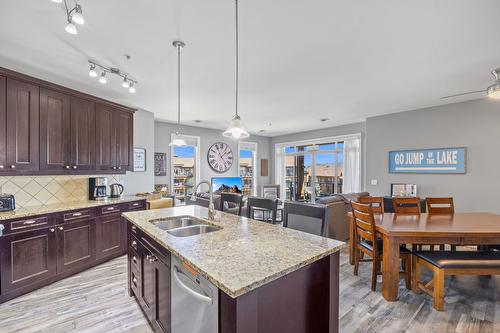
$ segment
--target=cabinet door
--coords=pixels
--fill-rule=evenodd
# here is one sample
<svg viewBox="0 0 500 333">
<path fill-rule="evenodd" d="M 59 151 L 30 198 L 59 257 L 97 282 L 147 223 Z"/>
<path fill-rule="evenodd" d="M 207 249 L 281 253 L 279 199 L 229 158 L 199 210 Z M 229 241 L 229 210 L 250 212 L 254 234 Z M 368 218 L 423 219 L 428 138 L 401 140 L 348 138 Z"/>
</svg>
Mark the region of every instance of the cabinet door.
<svg viewBox="0 0 500 333">
<path fill-rule="evenodd" d="M 96 127 L 95 116 L 95 103 L 80 98 L 72 97 L 71 102 L 71 168 L 79 170 L 95 170 L 95 131 Z"/>
<path fill-rule="evenodd" d="M 155 297 L 155 301 L 152 314 L 152 322 L 157 325 L 160 330 L 164 332 L 171 332 L 171 274 L 169 266 L 156 256 L 153 258 L 155 270 L 155 292 L 154 290 Z"/>
<path fill-rule="evenodd" d="M 96 217 L 96 241 L 97 259 L 100 259 L 108 257 L 114 257 L 123 253 L 123 243 L 127 241 L 122 238 L 126 235 L 123 230 L 127 226 L 122 223 L 121 214 L 119 213 L 114 213 L 103 216 Z"/>
<path fill-rule="evenodd" d="M 1 270 L 1 290 L 2 294 L 15 289 L 52 277 L 56 275 L 56 262 L 57 252 L 55 232 L 54 228 L 43 229 L 25 232 L 2 237 L 0 242 L 1 246 L 0 262 Z"/>
<path fill-rule="evenodd" d="M 116 148 L 117 154 L 117 165 L 118 169 L 124 172 L 127 170 L 132 171 L 133 159 L 133 114 L 126 112 L 116 112 L 116 128 L 117 144 Z"/>
<path fill-rule="evenodd" d="M 70 149 L 70 96 L 65 94 L 42 88 L 40 90 L 40 170 L 54 170 L 58 171 L 70 169 L 71 158 Z"/>
<path fill-rule="evenodd" d="M 83 219 L 78 221 L 57 225 L 56 230 L 58 239 L 57 270 L 58 274 L 73 270 L 80 269 L 95 260 L 95 232 L 94 228 L 95 224 L 93 219 Z"/>
<path fill-rule="evenodd" d="M 39 87 L 9 78 L 7 80 L 7 106 L 6 110 L 7 116 L 6 142 L 7 160 L 6 167 L 12 171 L 16 170 L 27 171 L 35 171 L 39 169 Z"/>
<path fill-rule="evenodd" d="M 113 109 L 97 103 L 96 108 L 96 170 L 116 170 L 117 166 L 116 155 L 116 130 L 114 127 L 114 119 L 116 111 Z"/>
<path fill-rule="evenodd" d="M 0 75 L 0 174 L 6 170 L 6 78 Z"/>
</svg>

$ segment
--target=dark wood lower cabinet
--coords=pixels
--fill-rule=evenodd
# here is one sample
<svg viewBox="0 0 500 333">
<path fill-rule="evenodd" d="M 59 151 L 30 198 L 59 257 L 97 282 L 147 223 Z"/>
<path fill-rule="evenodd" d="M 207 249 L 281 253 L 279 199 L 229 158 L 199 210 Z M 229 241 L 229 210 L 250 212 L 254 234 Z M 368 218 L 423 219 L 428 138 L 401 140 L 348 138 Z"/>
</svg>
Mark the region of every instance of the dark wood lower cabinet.
<svg viewBox="0 0 500 333">
<path fill-rule="evenodd" d="M 171 290 L 170 267 L 170 253 L 164 249 L 160 250 L 158 245 L 153 241 L 142 234 L 136 236 L 132 231 L 129 236 L 129 292 L 135 296 L 150 324 L 154 331 L 163 333 L 167 332 L 171 332 Z"/>
<path fill-rule="evenodd" d="M 54 227 L 8 235 L 1 238 L 1 255 L 0 259 L 1 275 L 1 293 L 2 295 L 10 291 L 27 286 L 39 280 L 50 278 L 56 275 L 57 271 L 56 259 L 57 255 L 56 236 Z"/>
<path fill-rule="evenodd" d="M 21 295 L 126 253 L 126 223 L 119 212 L 101 215 L 103 207 L 98 207 L 91 209 L 87 209 L 36 216 L 22 219 L 0 221 L 5 226 L 4 235 L 0 237 L 0 303 L 4 302 Z M 145 200 L 140 200 L 138 205 L 129 202 L 119 205 L 112 206 L 120 211 L 127 211 L 137 207 L 145 207 Z M 151 262 L 151 276 L 164 276 L 165 273 Z M 150 299 L 157 299 L 153 294 Z"/>
</svg>

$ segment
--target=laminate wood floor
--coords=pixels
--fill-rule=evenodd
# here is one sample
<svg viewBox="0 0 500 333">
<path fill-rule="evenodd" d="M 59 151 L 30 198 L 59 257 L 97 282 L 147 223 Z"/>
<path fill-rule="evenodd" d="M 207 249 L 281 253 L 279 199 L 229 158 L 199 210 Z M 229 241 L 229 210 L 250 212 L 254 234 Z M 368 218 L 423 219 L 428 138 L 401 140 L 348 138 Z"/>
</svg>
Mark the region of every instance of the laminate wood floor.
<svg viewBox="0 0 500 333">
<path fill-rule="evenodd" d="M 400 298 L 398 302 L 388 303 L 380 295 L 380 280 L 376 292 L 371 292 L 370 287 L 371 263 L 360 263 L 360 276 L 354 276 L 352 266 L 347 263 L 347 251 L 341 253 L 340 320 L 341 332 L 426 332 L 452 332 L 463 333 L 468 332 L 481 333 L 500 332 L 500 277 L 446 277 L 446 312 L 438 312 L 433 309 L 430 297 L 423 295 L 417 295 L 405 289 L 403 283 L 400 284 Z M 150 333 L 151 331 L 141 311 L 133 299 L 128 296 L 126 286 L 126 257 L 121 257 L 44 288 L 0 305 L 0 333 L 23 332 L 45 332 L 49 333 L 72 332 L 112 333 L 116 332 L 139 333 Z"/>
</svg>

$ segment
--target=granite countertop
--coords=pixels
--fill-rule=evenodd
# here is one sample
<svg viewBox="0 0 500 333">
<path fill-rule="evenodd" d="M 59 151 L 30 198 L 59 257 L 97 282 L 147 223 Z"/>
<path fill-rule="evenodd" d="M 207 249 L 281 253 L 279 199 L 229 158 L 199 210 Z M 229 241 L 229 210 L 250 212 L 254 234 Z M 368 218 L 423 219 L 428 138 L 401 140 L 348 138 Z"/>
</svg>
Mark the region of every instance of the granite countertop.
<svg viewBox="0 0 500 333">
<path fill-rule="evenodd" d="M 208 209 L 198 206 L 183 206 L 172 208 L 123 213 L 124 217 L 172 253 L 192 266 L 202 275 L 231 297 L 235 298 L 340 250 L 345 246 L 343 242 L 306 233 L 283 227 L 224 213 L 218 211 L 214 221 L 207 220 Z M 155 226 L 150 220 L 156 220 L 168 217 L 186 215 L 203 218 L 206 222 L 224 228 L 217 231 L 189 237 L 176 237 L 171 235 Z"/>
<path fill-rule="evenodd" d="M 128 196 L 127 195 L 119 198 L 111 198 L 104 200 L 96 201 L 98 200 L 90 200 L 70 202 L 46 205 L 42 205 L 19 208 L 13 211 L 0 212 L 0 221 L 3 220 L 46 214 L 63 211 L 101 206 L 105 205 L 118 204 L 126 202 L 141 200 L 145 200 L 146 198 L 132 195 Z"/>
</svg>

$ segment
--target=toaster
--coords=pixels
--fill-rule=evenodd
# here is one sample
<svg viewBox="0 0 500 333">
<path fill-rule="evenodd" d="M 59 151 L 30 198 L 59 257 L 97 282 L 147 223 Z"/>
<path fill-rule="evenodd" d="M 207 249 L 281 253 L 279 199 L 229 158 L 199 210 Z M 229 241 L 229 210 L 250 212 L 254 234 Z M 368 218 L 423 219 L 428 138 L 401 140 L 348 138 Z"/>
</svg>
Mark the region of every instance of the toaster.
<svg viewBox="0 0 500 333">
<path fill-rule="evenodd" d="M 14 195 L 6 194 L 0 194 L 0 212 L 6 211 L 10 211 L 15 210 L 15 199 Z"/>
</svg>

